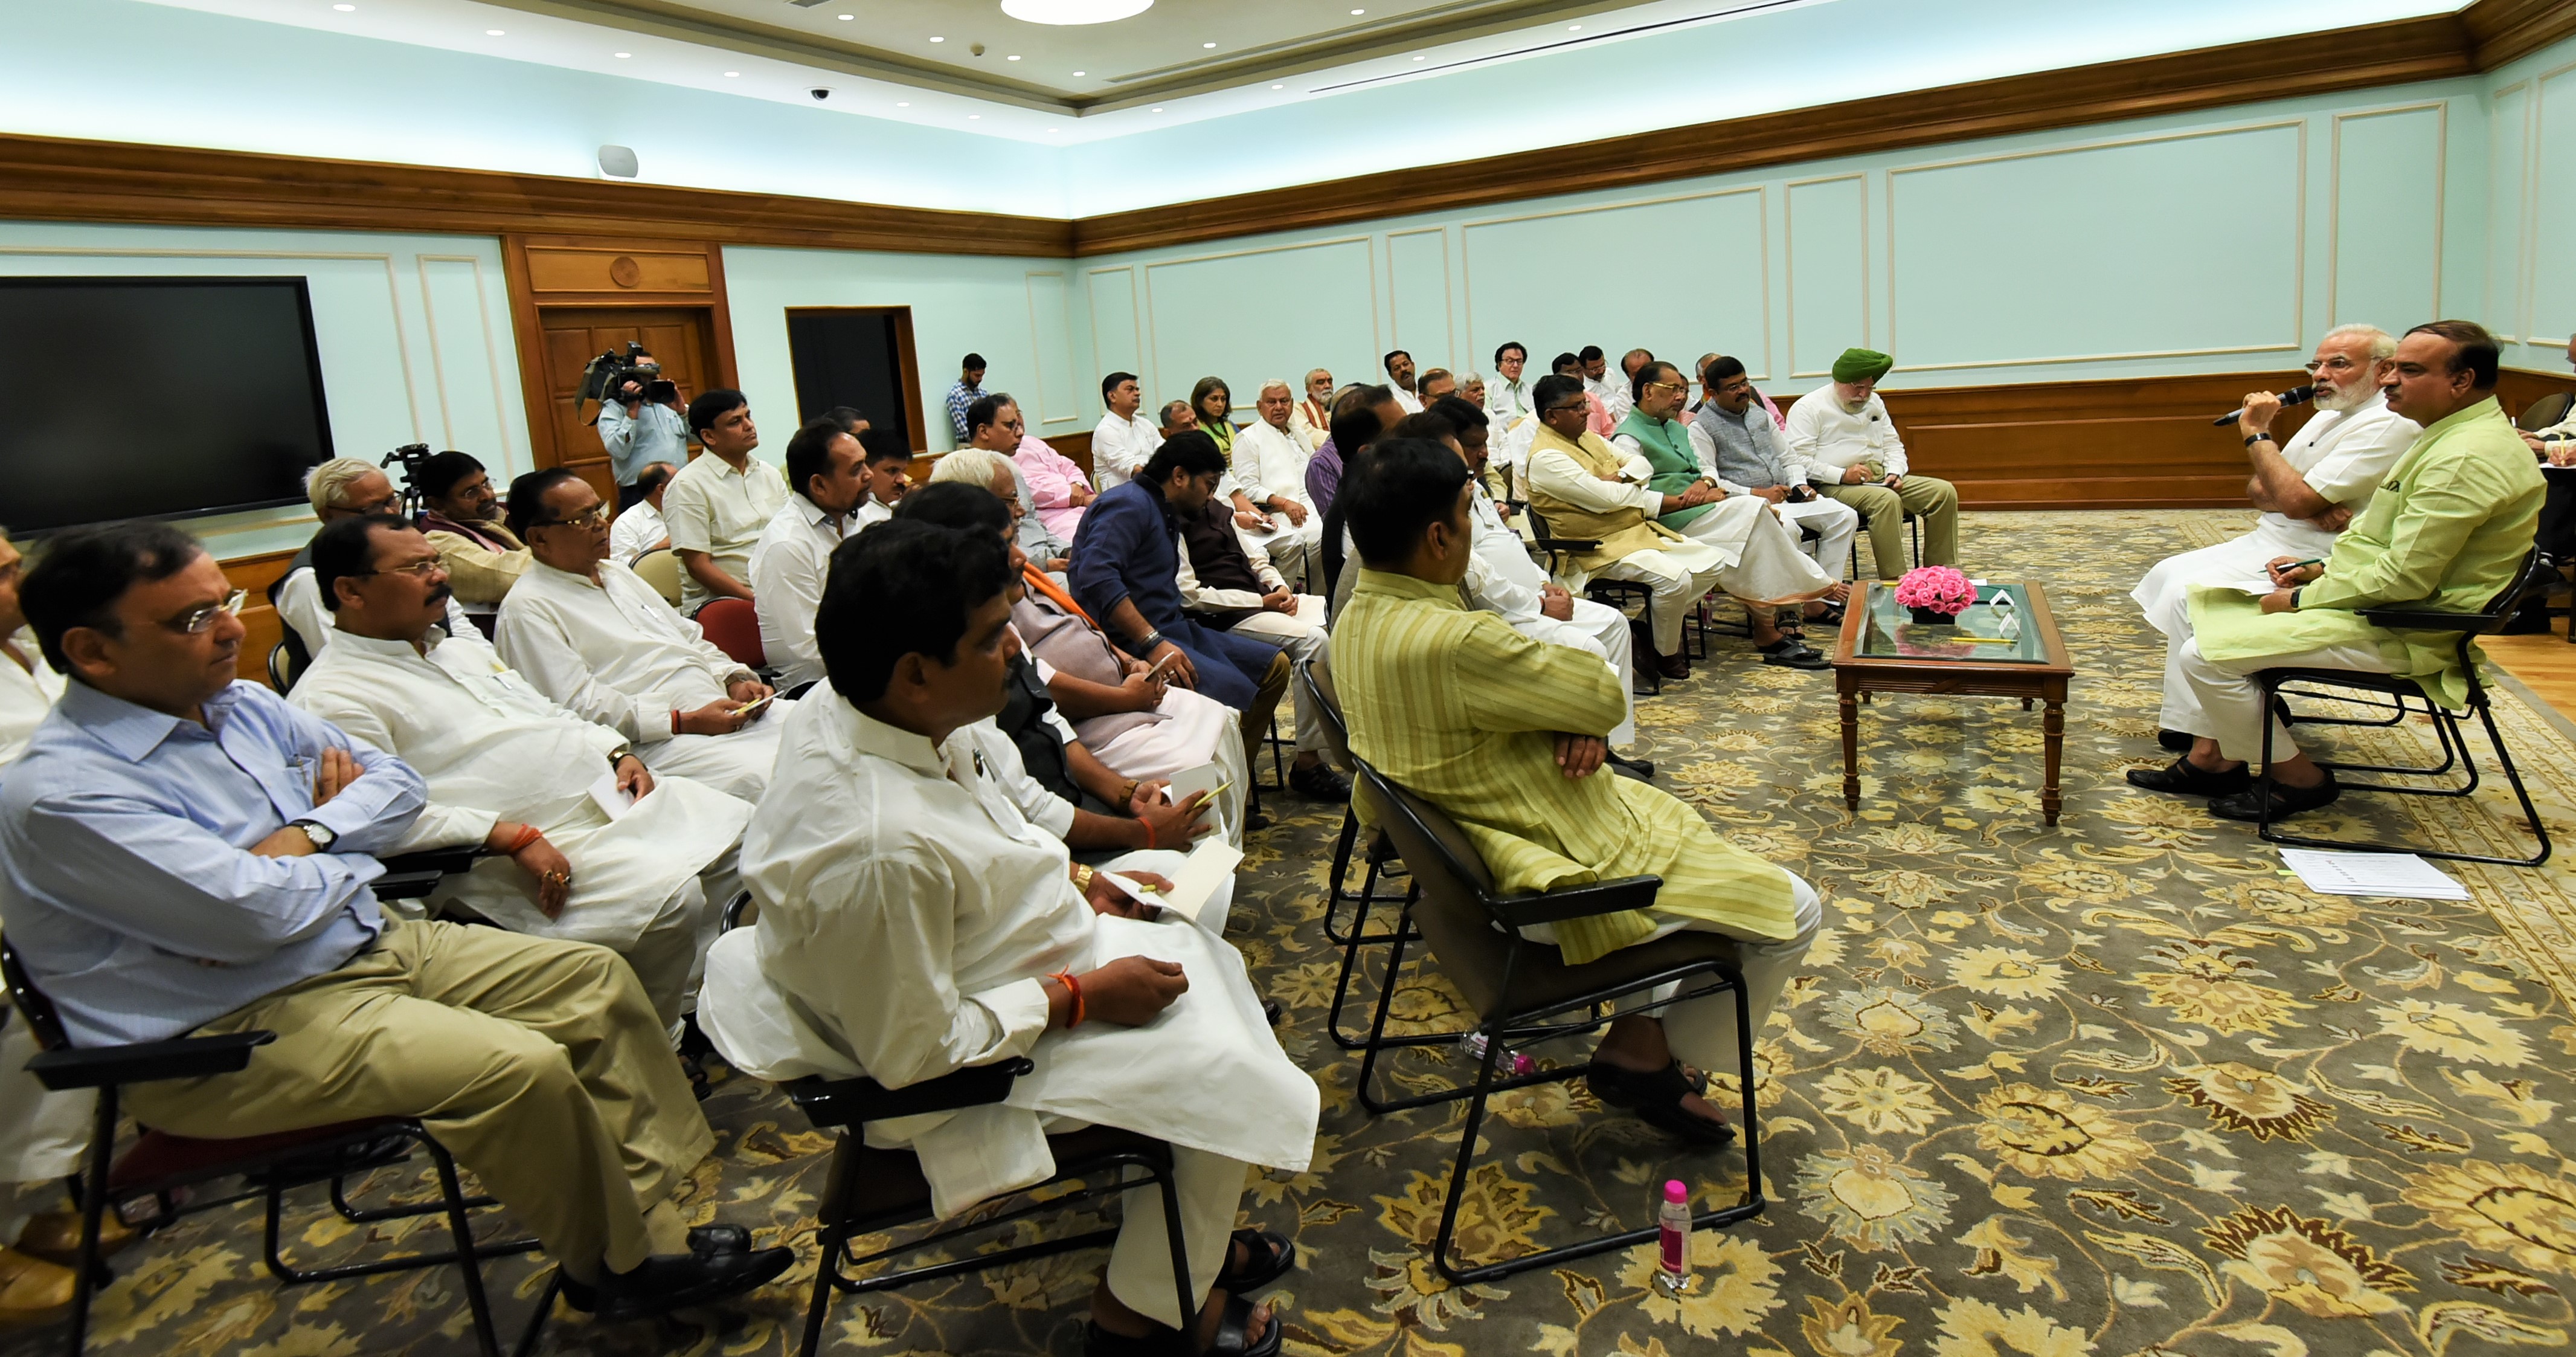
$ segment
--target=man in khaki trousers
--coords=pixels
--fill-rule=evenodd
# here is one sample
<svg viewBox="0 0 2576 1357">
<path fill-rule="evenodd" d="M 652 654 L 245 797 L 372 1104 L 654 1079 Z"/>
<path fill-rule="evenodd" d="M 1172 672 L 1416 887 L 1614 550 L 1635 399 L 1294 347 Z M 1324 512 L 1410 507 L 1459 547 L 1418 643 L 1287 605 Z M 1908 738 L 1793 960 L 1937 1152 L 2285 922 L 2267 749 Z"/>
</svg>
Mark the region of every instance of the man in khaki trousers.
<svg viewBox="0 0 2576 1357">
<path fill-rule="evenodd" d="M 713 1140 L 651 1005 L 626 963 L 603 948 L 386 915 L 367 886 L 425 801 L 417 773 L 255 685 L 233 681 L 243 634 L 238 594 L 195 540 L 164 524 L 134 523 L 64 534 L 21 584 L 22 605 L 49 660 L 73 682 L 0 788 L 0 922 L 79 1046 L 257 1029 L 278 1034 L 239 1074 L 134 1085 L 128 1104 L 142 1124 L 196 1138 L 253 1136 L 373 1117 L 414 1116 L 536 1234 L 563 1268 L 567 1300 L 608 1320 L 641 1317 L 750 1290 L 786 1269 L 787 1249 L 750 1250 L 747 1232 L 730 1226 L 691 1230 L 667 1197 Z"/>
</svg>

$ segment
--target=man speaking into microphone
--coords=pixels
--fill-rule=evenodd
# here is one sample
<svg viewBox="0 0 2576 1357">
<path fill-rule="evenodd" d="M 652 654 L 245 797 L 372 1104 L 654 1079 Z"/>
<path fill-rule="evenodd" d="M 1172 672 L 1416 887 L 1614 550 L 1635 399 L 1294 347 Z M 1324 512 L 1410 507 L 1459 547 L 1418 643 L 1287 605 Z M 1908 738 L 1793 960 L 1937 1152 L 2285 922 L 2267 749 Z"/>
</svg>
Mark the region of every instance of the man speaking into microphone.
<svg viewBox="0 0 2576 1357">
<path fill-rule="evenodd" d="M 2189 634 L 2187 587 L 2196 583 L 2222 585 L 2264 578 L 2266 563 L 2285 556 L 2301 561 L 2329 556 L 2338 533 L 2366 506 L 2389 469 L 2421 433 L 2420 425 L 2389 410 L 2381 386 L 2390 379 L 2397 340 L 2375 326 L 2346 324 L 2326 334 L 2308 365 L 2317 413 L 2283 444 L 2271 432 L 2285 405 L 2281 395 L 2263 390 L 2249 394 L 2227 431 L 2242 438 L 2251 472 L 2246 495 L 2262 515 L 2252 531 L 2227 542 L 2165 558 L 2150 570 L 2131 594 L 2152 624 L 2178 646 Z M 2166 731 L 2159 736 L 2167 749 L 2188 748 L 2188 737 Z"/>
</svg>

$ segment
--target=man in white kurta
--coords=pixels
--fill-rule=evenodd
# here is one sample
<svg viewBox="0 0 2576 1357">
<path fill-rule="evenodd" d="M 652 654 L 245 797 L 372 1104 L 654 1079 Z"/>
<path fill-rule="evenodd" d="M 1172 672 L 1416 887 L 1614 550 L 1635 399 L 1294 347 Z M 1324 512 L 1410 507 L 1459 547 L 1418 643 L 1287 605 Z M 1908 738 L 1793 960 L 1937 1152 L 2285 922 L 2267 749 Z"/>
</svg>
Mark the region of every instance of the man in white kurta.
<svg viewBox="0 0 2576 1357">
<path fill-rule="evenodd" d="M 639 472 L 635 487 L 640 493 L 634 503 L 618 513 L 611 527 L 611 550 L 615 558 L 631 565 L 641 556 L 669 545 L 669 528 L 661 512 L 661 505 L 674 471 L 666 463 L 649 463 Z"/>
<path fill-rule="evenodd" d="M 1236 434 L 1230 456 L 1234 485 L 1274 521 L 1274 531 L 1259 540 L 1264 551 L 1296 585 L 1306 585 L 1318 574 L 1306 567 L 1316 560 L 1322 525 L 1304 481 L 1311 454 L 1291 427 L 1290 414 L 1296 406 L 1285 381 L 1266 382 L 1255 404 L 1259 418 Z"/>
<path fill-rule="evenodd" d="M 870 1125 L 870 1143 L 912 1148 L 944 1219 L 1053 1171 L 1046 1134 L 1092 1123 L 1120 1127 L 1171 1144 L 1192 1295 L 1207 1295 L 1225 1260 L 1249 1164 L 1301 1171 L 1309 1162 L 1321 1098 L 1273 1039 L 1239 954 L 1201 927 L 1129 917 L 1115 889 L 1072 863 L 1063 843 L 1029 823 L 993 771 L 1008 747 L 976 729 L 1002 705 L 1008 559 L 998 541 L 901 520 L 865 535 L 834 567 L 872 608 L 961 608 L 964 628 L 950 655 L 893 654 L 895 628 L 824 625 L 835 686 L 793 713 L 770 798 L 745 840 L 744 869 L 760 909 L 757 925 L 725 936 L 712 953 L 700 1021 L 736 1068 L 772 1079 L 863 1074 L 897 1089 L 962 1068 L 1025 1055 L 1035 1063 L 1002 1104 Z M 1104 1285 L 1113 1303 L 1165 1325 L 1180 1326 L 1159 1202 L 1144 1188 L 1129 1198 Z"/>
<path fill-rule="evenodd" d="M 866 455 L 858 439 L 827 419 L 806 424 L 789 442 L 785 462 L 790 495 L 752 548 L 749 569 L 765 662 L 780 688 L 791 689 L 823 677 L 813 626 L 831 551 L 855 529 L 854 511 L 871 497 Z"/>
<path fill-rule="evenodd" d="M 443 878 L 427 901 L 434 910 L 465 912 L 520 934 L 599 944 L 624 955 L 674 1037 L 719 912 L 739 887 L 734 854 L 751 806 L 682 777 L 652 778 L 634 758 L 624 735 L 563 710 L 507 668 L 476 632 L 451 637 L 444 628 L 445 572 L 423 537 L 409 530 L 353 523 L 329 529 L 317 547 L 317 572 L 332 593 L 340 635 L 297 683 L 289 702 L 406 761 L 428 784 L 428 802 L 395 852 L 478 846 L 492 851 L 468 872 Z M 619 787 L 647 789 L 629 799 Z M 373 573 L 343 574 L 353 564 Z"/>
<path fill-rule="evenodd" d="M 1098 492 L 1104 492 L 1135 477 L 1163 440 L 1159 427 L 1140 414 L 1143 403 L 1141 387 L 1133 373 L 1111 373 L 1101 384 L 1106 413 L 1095 428 L 1091 447 L 1093 481 Z"/>
<path fill-rule="evenodd" d="M 693 778 L 731 796 L 756 801 L 776 759 L 779 723 L 769 707 L 745 709 L 773 693 L 767 684 L 705 639 L 700 629 L 623 564 L 607 559 L 606 525 L 594 522 L 600 500 L 580 477 L 565 475 L 544 491 L 549 521 L 531 523 L 527 539 L 536 558 L 512 596 L 499 615 L 495 640 L 501 659 L 551 699 L 586 720 L 610 727 L 632 742 L 638 755 L 655 774 Z"/>
<path fill-rule="evenodd" d="M 39 1052 L 27 1024 L 13 1013 L 0 1032 L 0 1240 L 18 1238 L 26 1220 L 18 1204 L 21 1183 L 28 1208 L 40 1204 L 40 1197 L 60 1201 L 59 1181 L 79 1172 L 94 1115 L 95 1093 L 47 1091 L 24 1067 Z M 65 679 L 45 660 L 33 631 L 26 628 L 16 598 L 21 553 L 0 533 L 0 775 L 22 755 L 31 736 L 63 694 Z M 17 1276 L 14 1289 L 35 1309 L 70 1300 L 73 1276 L 61 1267 L 0 1246 L 0 1276 Z M 40 1231 L 57 1237 L 77 1225 L 67 1212 L 51 1211 L 37 1224 Z"/>
<path fill-rule="evenodd" d="M 2152 625 L 2177 642 L 2190 636 L 2188 589 L 2191 584 L 2223 585 L 2265 579 L 2265 564 L 2284 555 L 2302 561 L 2328 557 L 2342 528 L 2366 508 L 2388 470 L 2422 432 L 2420 425 L 2389 410 L 2381 386 L 2391 370 L 2396 340 L 2375 327 L 2357 325 L 2338 328 L 2321 340 L 2309 369 L 2315 382 L 2317 412 L 2283 445 L 2269 435 L 2282 404 L 2272 392 L 2249 393 L 2236 429 L 2244 438 L 2253 473 L 2248 493 L 2264 511 L 2253 530 L 2227 542 L 2167 557 L 2150 570 L 2131 594 Z"/>
</svg>

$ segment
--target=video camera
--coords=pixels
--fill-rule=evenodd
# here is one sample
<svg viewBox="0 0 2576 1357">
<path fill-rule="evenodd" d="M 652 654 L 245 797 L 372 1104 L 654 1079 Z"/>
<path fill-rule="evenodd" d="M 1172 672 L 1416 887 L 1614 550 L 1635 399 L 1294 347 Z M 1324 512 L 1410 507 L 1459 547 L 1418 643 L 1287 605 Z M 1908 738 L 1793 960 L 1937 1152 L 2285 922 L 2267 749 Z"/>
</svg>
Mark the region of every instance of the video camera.
<svg viewBox="0 0 2576 1357">
<path fill-rule="evenodd" d="M 676 383 L 663 378 L 658 363 L 638 343 L 628 342 L 623 353 L 611 349 L 592 359 L 586 367 L 576 398 L 576 404 L 623 402 L 620 395 L 625 384 L 631 381 L 642 387 L 642 401 L 661 405 L 677 398 Z M 588 422 L 595 424 L 598 412 L 594 409 Z"/>
<path fill-rule="evenodd" d="M 390 468 L 398 464 L 402 467 L 403 483 L 401 490 L 406 518 L 415 518 L 421 513 L 421 494 L 417 487 L 421 465 L 434 453 L 427 443 L 416 443 L 398 447 L 381 459 L 380 466 Z"/>
</svg>

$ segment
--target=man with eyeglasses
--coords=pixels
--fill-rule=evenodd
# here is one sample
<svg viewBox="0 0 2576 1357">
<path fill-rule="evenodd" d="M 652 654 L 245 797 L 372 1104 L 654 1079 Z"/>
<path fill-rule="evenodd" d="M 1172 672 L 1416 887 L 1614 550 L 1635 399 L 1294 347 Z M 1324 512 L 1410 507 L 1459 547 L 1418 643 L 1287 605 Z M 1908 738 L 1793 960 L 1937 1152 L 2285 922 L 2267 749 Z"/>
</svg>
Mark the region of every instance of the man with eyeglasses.
<svg viewBox="0 0 2576 1357">
<path fill-rule="evenodd" d="M 477 632 L 452 636 L 441 625 L 449 589 L 446 570 L 423 537 L 396 518 L 335 521 L 315 539 L 315 567 L 341 635 L 297 684 L 290 702 L 364 743 L 399 756 L 425 779 L 427 803 L 396 851 L 476 846 L 486 853 L 471 872 L 443 878 L 428 903 L 531 936 L 597 943 L 625 957 L 675 1042 L 701 957 L 700 937 L 713 940 L 716 912 L 741 889 L 734 854 L 751 805 L 683 777 L 653 778 L 623 735 L 558 706 L 499 660 Z M 605 774 L 615 782 L 605 803 L 592 792 Z"/>
<path fill-rule="evenodd" d="M 1765 664 L 1812 671 L 1829 667 L 1828 659 L 1804 643 L 1802 634 L 1779 627 L 1778 611 L 1814 601 L 1839 599 L 1845 592 L 1839 581 L 1801 551 L 1798 536 L 1762 496 L 1731 492 L 1700 463 L 1686 427 L 1675 419 L 1688 399 L 1689 383 L 1673 364 L 1651 359 L 1637 368 L 1631 383 L 1631 406 L 1609 446 L 1626 458 L 1619 471 L 1641 511 L 1649 498 L 1660 502 L 1659 524 L 1710 548 L 1726 562 L 1718 585 L 1746 607 L 1751 637 Z M 1678 650 L 1657 655 L 1658 671 L 1677 678 L 1688 672 Z"/>
<path fill-rule="evenodd" d="M 717 647 L 626 565 L 609 558 L 606 507 L 585 479 L 561 467 L 529 473 L 512 482 L 508 513 L 529 539 L 537 561 L 502 609 L 494 636 L 500 657 L 550 698 L 583 718 L 618 730 L 653 774 L 691 777 L 729 795 L 756 802 L 776 758 L 784 712 L 769 713 L 773 688 Z"/>
<path fill-rule="evenodd" d="M 705 1303 L 764 1284 L 793 1261 L 788 1249 L 752 1250 L 740 1229 L 693 1229 L 668 1199 L 714 1143 L 646 995 L 625 963 L 604 948 L 401 917 L 384 910 L 368 888 L 420 819 L 426 790 L 415 770 L 235 676 L 244 629 L 235 611 L 243 598 L 200 544 L 165 523 L 129 523 L 65 533 L 23 581 L 21 600 L 47 658 L 73 682 L 0 787 L 0 925 L 78 1047 L 257 1031 L 275 1034 L 243 1070 L 215 1077 L 131 1084 L 124 1097 L 141 1123 L 187 1138 L 248 1138 L 367 1118 L 416 1117 L 560 1262 L 571 1302 L 614 1321 Z"/>
<path fill-rule="evenodd" d="M 305 480 L 310 505 L 322 525 L 347 519 L 400 513 L 403 499 L 381 466 L 356 458 L 336 458 L 314 467 Z M 330 642 L 337 631 L 314 580 L 310 542 L 295 555 L 286 573 L 268 587 L 267 596 L 286 628 L 286 641 L 295 672 L 301 672 Z M 464 624 L 464 613 L 451 594 L 449 607 L 456 627 Z"/>
<path fill-rule="evenodd" d="M 2390 377 L 2398 341 L 2375 326 L 2356 324 L 2335 328 L 2322 339 L 2306 369 L 2314 381 L 2317 412 L 2283 443 L 2273 434 L 2284 405 L 2273 391 L 2248 393 L 2235 429 L 2241 431 L 2252 473 L 2246 491 L 2254 507 L 2264 511 L 2252 530 L 2227 542 L 2164 558 L 2145 575 L 2131 595 L 2152 625 L 2177 645 L 2191 635 L 2188 593 L 2193 584 L 2225 585 L 2265 579 L 2265 563 L 2277 559 L 2320 560 L 2331 555 L 2338 535 L 2367 506 L 2389 469 L 2422 432 L 2420 424 L 2389 409 L 2382 387 Z M 2160 744 L 2176 753 L 2190 748 L 2190 736 L 2167 725 L 2160 733 Z"/>
</svg>

